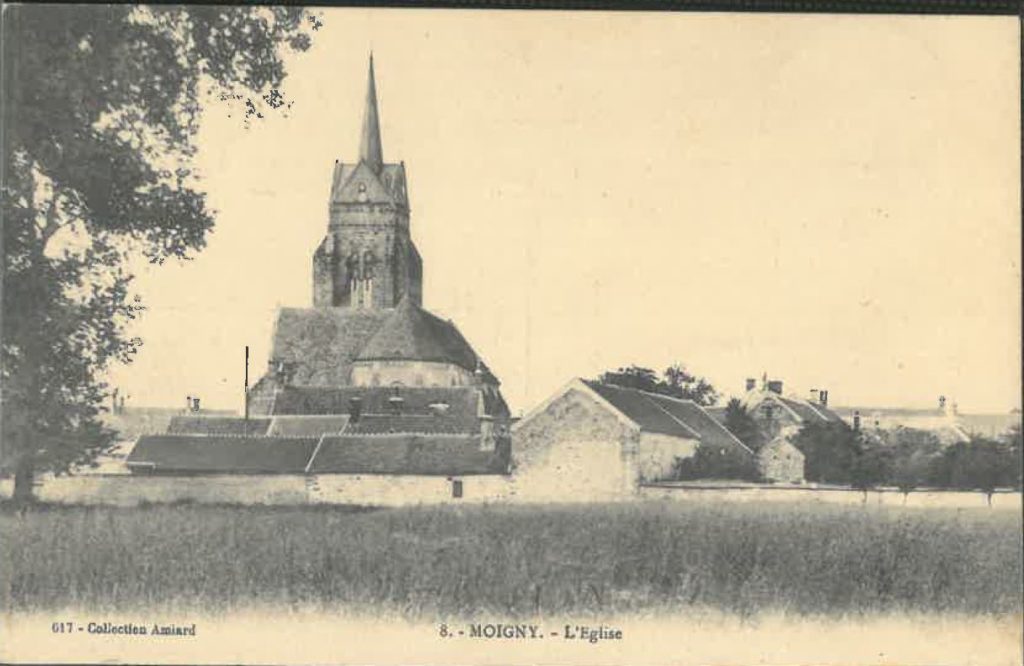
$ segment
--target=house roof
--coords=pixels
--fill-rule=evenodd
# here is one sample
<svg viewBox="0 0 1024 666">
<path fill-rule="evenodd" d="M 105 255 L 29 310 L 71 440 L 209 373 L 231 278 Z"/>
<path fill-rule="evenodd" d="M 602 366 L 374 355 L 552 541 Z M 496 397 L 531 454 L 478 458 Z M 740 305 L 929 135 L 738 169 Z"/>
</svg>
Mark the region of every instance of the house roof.
<svg viewBox="0 0 1024 666">
<path fill-rule="evenodd" d="M 749 448 L 744 445 L 704 408 L 691 400 L 682 400 L 666 396 L 648 394 L 649 399 L 654 401 L 684 423 L 691 429 L 697 432 L 700 438 L 701 444 L 729 450 L 740 448 L 750 453 Z"/>
<path fill-rule="evenodd" d="M 479 419 L 458 419 L 444 415 L 435 415 L 407 414 L 405 415 L 371 415 L 361 416 L 356 422 L 350 422 L 345 430 L 345 435 L 366 434 L 390 434 L 399 433 L 422 434 L 475 434 L 480 432 Z"/>
<path fill-rule="evenodd" d="M 749 410 L 757 409 L 761 404 L 767 400 L 775 401 L 790 411 L 802 421 L 817 421 L 840 422 L 844 421 L 835 411 L 819 403 L 815 403 L 790 395 L 781 395 L 765 389 L 756 389 L 747 393 L 742 399 L 743 405 Z"/>
<path fill-rule="evenodd" d="M 265 434 L 272 436 L 293 437 L 318 437 L 325 434 L 335 434 L 344 430 L 349 423 L 349 415 L 278 415 L 270 419 L 270 425 L 268 430 Z"/>
<path fill-rule="evenodd" d="M 690 439 L 697 439 L 700 435 L 650 399 L 646 393 L 639 391 L 588 380 L 584 380 L 583 383 L 634 422 L 644 431 L 663 434 Z"/>
<path fill-rule="evenodd" d="M 319 438 L 298 438 L 226 436 L 178 435 L 145 435 L 139 438 L 126 461 L 129 466 L 147 468 L 158 472 L 181 473 L 302 473 L 314 451 Z"/>
<path fill-rule="evenodd" d="M 177 415 L 172 418 L 166 430 L 167 434 L 228 435 L 265 435 L 270 424 L 270 418 L 261 417 L 251 418 L 247 420 L 242 417 Z"/>
<path fill-rule="evenodd" d="M 468 435 L 374 435 L 362 434 L 313 437 L 294 437 L 167 435 L 145 436 L 138 440 L 127 459 L 130 468 L 161 473 L 194 474 L 300 474 L 305 473 L 439 475 L 504 474 L 508 469 L 509 443 L 507 438 L 499 439 L 493 450 L 482 450 L 480 437 Z"/>
<path fill-rule="evenodd" d="M 493 450 L 481 450 L 479 437 L 448 435 L 421 436 L 417 435 L 365 435 L 353 436 L 325 437 L 307 469 L 312 473 L 448 475 L 503 474 L 508 470 L 509 448 L 507 439 L 501 440 Z"/>
<path fill-rule="evenodd" d="M 295 370 L 290 383 L 306 386 L 342 386 L 350 384 L 351 362 L 371 337 L 394 311 L 388 310 L 337 308 L 280 308 L 274 328 L 271 356 L 275 360 L 293 362 Z"/>
<path fill-rule="evenodd" d="M 379 360 L 407 360 L 452 363 L 470 371 L 476 370 L 477 356 L 468 343 L 452 322 L 442 320 L 418 306 L 405 296 L 391 315 L 373 335 L 356 357 L 358 361 Z"/>
<path fill-rule="evenodd" d="M 695 402 L 587 380 L 582 380 L 584 384 L 639 426 L 644 431 L 697 440 L 702 444 L 732 450 L 750 451 L 707 411 Z"/>
<path fill-rule="evenodd" d="M 478 433 L 480 429 L 480 417 L 488 417 L 503 421 L 509 418 L 508 408 L 497 391 L 474 386 L 432 387 L 349 386 L 333 388 L 301 386 L 286 386 L 280 390 L 274 401 L 274 415 L 302 414 L 345 415 L 350 413 L 353 401 L 359 401 L 359 418 L 355 421 L 349 421 L 345 428 L 345 433 L 371 433 L 396 432 L 419 433 Z M 394 405 L 394 397 L 402 399 L 400 405 Z"/>
</svg>

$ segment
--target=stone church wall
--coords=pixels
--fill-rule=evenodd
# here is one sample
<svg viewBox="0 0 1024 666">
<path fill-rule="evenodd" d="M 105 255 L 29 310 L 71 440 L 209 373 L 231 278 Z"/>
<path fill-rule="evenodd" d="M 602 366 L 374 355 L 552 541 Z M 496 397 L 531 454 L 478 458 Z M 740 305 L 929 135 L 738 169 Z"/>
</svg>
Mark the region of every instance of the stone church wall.
<svg viewBox="0 0 1024 666">
<path fill-rule="evenodd" d="M 403 386 L 416 387 L 455 387 L 472 386 L 475 382 L 474 374 L 458 366 L 448 363 L 417 361 L 361 361 L 353 364 L 351 378 L 353 386 L 389 386 L 397 383 Z"/>
</svg>

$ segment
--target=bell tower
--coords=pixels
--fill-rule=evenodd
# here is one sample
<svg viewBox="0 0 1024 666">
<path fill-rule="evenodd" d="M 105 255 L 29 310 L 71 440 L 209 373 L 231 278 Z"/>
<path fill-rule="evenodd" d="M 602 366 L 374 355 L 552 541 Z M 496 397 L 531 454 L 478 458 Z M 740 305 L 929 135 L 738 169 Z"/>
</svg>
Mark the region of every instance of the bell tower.
<svg viewBox="0 0 1024 666">
<path fill-rule="evenodd" d="M 371 54 L 358 162 L 353 163 L 335 162 L 329 202 L 329 220 L 327 233 L 315 252 L 313 259 L 313 307 L 341 307 L 359 309 L 394 308 L 406 294 L 415 305 L 422 305 L 422 261 L 409 233 L 409 213 L 404 162 L 385 164 L 382 147 L 373 58 Z"/>
</svg>

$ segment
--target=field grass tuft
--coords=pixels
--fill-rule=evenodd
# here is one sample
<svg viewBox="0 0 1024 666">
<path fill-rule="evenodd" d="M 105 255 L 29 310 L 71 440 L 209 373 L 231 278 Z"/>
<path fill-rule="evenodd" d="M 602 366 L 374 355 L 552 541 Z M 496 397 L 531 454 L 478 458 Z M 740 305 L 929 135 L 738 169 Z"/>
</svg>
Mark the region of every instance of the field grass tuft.
<svg viewBox="0 0 1024 666">
<path fill-rule="evenodd" d="M 478 616 L 486 612 L 502 618 L 566 614 L 595 615 L 707 608 L 743 615 L 765 612 L 835 615 L 914 611 L 1001 615 L 1021 612 L 1022 566 L 1020 517 L 1012 512 L 895 509 L 812 505 L 702 505 L 642 503 L 567 507 L 444 507 L 370 511 L 323 507 L 146 506 L 134 509 L 91 507 L 44 507 L 0 512 L 0 603 L 12 611 L 75 608 L 118 610 L 174 608 L 237 609 L 260 603 L 286 607 L 379 609 L 415 617 Z"/>
</svg>

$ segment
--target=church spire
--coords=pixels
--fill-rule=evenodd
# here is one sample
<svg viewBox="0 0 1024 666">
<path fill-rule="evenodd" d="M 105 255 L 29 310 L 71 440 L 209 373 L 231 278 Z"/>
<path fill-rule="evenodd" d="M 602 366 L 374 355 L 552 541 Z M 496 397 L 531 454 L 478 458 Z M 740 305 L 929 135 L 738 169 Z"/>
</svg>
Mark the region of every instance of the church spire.
<svg viewBox="0 0 1024 666">
<path fill-rule="evenodd" d="M 368 164 L 375 172 L 379 173 L 383 164 L 382 146 L 381 142 L 372 52 L 371 51 L 369 62 L 368 83 L 360 146 L 360 159 Z"/>
</svg>

